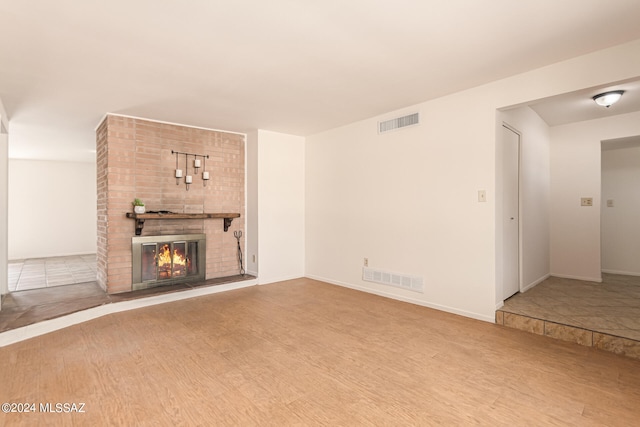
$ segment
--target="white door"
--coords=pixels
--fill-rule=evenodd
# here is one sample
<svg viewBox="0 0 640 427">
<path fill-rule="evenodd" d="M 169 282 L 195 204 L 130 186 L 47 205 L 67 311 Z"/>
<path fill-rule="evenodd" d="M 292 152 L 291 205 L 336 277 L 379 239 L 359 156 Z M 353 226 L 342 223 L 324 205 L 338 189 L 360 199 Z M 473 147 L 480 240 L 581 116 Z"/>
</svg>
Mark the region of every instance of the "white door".
<svg viewBox="0 0 640 427">
<path fill-rule="evenodd" d="M 503 207 L 502 211 L 503 261 L 502 265 L 503 289 L 503 300 L 520 291 L 519 256 L 519 157 L 520 135 L 504 125 L 502 129 L 503 159 Z"/>
</svg>

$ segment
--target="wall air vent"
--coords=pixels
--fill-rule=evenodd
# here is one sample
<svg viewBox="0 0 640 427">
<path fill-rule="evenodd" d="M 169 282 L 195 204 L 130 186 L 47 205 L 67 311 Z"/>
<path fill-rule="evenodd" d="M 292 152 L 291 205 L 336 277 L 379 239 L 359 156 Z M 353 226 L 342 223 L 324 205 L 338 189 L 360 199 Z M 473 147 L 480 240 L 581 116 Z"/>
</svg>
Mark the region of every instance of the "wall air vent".
<svg viewBox="0 0 640 427">
<path fill-rule="evenodd" d="M 383 284 L 409 290 L 416 292 L 423 293 L 423 279 L 420 277 L 383 271 L 367 267 L 363 267 L 363 280 L 366 281 Z"/>
<path fill-rule="evenodd" d="M 413 126 L 419 124 L 419 113 L 415 113 L 408 115 L 384 121 L 378 122 L 378 133 L 380 134 L 406 127 Z"/>
</svg>

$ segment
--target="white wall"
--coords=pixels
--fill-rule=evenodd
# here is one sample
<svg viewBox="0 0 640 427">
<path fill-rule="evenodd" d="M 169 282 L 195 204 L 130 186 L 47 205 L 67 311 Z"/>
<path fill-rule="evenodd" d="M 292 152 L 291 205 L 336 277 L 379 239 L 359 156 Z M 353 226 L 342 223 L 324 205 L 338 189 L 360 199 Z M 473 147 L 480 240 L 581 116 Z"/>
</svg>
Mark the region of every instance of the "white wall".
<svg viewBox="0 0 640 427">
<path fill-rule="evenodd" d="M 248 250 L 247 257 L 249 261 L 248 266 L 255 268 L 252 264 L 253 255 L 256 255 L 258 282 L 262 284 L 302 277 L 304 276 L 305 242 L 304 212 L 305 208 L 305 138 L 262 130 L 249 134 L 250 145 L 248 149 L 249 163 L 253 169 L 257 168 L 257 223 L 257 253 Z"/>
<path fill-rule="evenodd" d="M 366 120 L 307 138 L 307 177 L 306 270 L 309 277 L 487 320 L 494 305 L 494 233 L 493 214 L 495 109 L 488 108 L 471 94 L 459 94 L 434 102 L 429 102 L 392 114 Z M 365 256 L 371 268 L 423 277 L 425 284 L 424 294 L 363 281 L 362 267 Z M 376 121 L 416 111 L 420 111 L 421 125 L 381 135 L 376 134 Z M 477 190 L 487 190 L 489 203 L 478 203 Z"/>
<path fill-rule="evenodd" d="M 622 138 L 640 134 L 640 113 L 633 113 L 607 118 L 552 127 L 550 131 L 551 139 L 551 274 L 555 276 L 597 281 L 601 281 L 600 205 L 602 201 L 601 194 L 601 141 L 607 139 Z M 593 207 L 582 207 L 579 200 L 583 197 L 593 197 Z"/>
<path fill-rule="evenodd" d="M 640 76 L 640 40 L 631 43 L 563 62 L 394 112 L 307 137 L 306 167 L 306 276 L 493 322 L 496 303 L 495 198 L 501 196 L 495 194 L 496 109 L 611 82 Z M 362 281 L 363 257 L 368 257 L 370 267 L 421 276 L 426 280 L 424 294 Z M 376 121 L 415 111 L 421 112 L 422 125 L 380 136 L 376 132 Z M 478 203 L 476 192 L 481 189 L 487 189 L 488 203 Z"/>
<path fill-rule="evenodd" d="M 9 159 L 9 205 L 8 209 L 9 227 L 9 260 L 42 257 L 95 253 L 97 236 L 96 175 L 96 163 L 66 162 Z"/>
<path fill-rule="evenodd" d="M 550 145 L 549 127 L 530 107 L 522 107 L 505 111 L 501 114 L 502 120 L 521 132 L 520 193 L 521 261 L 521 290 L 526 290 L 536 285 L 548 277 L 550 273 Z"/>
<path fill-rule="evenodd" d="M 602 152 L 602 184 L 601 227 L 602 271 L 610 273 L 640 275 L 640 146 L 624 147 L 608 149 L 605 141 Z M 613 200 L 613 206 L 607 206 L 607 200 Z"/>
</svg>

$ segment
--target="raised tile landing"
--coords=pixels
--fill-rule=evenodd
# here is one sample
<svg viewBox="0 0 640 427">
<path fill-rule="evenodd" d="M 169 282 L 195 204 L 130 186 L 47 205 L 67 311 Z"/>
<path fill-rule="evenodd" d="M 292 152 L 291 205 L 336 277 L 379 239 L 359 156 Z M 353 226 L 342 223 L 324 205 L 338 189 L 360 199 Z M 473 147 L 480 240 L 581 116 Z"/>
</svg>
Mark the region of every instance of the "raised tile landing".
<svg viewBox="0 0 640 427">
<path fill-rule="evenodd" d="M 640 277 L 603 274 L 603 282 L 599 283 L 551 277 L 527 292 L 517 294 L 507 300 L 502 308 L 496 312 L 496 323 L 513 328 L 624 355 L 630 357 L 640 359 Z"/>
</svg>

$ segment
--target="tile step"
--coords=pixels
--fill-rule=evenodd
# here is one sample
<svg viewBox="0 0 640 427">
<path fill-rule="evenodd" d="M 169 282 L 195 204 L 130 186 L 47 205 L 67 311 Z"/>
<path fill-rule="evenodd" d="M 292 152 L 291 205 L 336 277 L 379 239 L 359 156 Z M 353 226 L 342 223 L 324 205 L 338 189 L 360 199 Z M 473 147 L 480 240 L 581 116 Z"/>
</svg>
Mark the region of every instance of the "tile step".
<svg viewBox="0 0 640 427">
<path fill-rule="evenodd" d="M 636 359 L 640 359 L 640 341 L 573 326 L 513 313 L 501 310 L 496 310 L 495 323 L 507 327 L 568 342 L 570 342 L 611 352 Z"/>
</svg>

